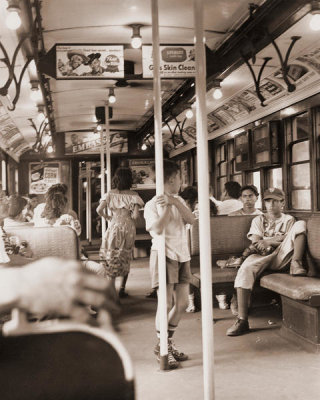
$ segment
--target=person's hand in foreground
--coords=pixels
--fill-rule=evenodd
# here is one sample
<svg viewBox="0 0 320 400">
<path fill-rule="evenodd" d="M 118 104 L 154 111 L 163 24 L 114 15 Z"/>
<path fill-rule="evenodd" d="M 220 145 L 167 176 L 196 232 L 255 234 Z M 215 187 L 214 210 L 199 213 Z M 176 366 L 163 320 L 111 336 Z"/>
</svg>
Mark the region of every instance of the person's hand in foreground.
<svg viewBox="0 0 320 400">
<path fill-rule="evenodd" d="M 111 312 L 117 311 L 117 307 L 115 304 L 114 291 L 108 290 L 110 286 L 109 281 L 91 273 L 83 270 L 77 261 L 68 260 L 52 257 L 47 257 L 31 263 L 24 267 L 20 268 L 8 268 L 0 269 L 0 311 L 8 311 L 15 307 L 28 312 L 36 314 L 56 314 L 62 316 L 68 316 L 83 320 L 88 316 L 86 306 L 91 306 L 98 309 L 102 307 Z"/>
</svg>

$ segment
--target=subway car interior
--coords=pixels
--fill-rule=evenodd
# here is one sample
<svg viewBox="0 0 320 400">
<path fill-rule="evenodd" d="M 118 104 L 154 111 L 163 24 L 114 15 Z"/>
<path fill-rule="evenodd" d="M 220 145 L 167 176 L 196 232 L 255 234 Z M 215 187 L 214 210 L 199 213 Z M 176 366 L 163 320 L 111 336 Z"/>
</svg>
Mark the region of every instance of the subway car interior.
<svg viewBox="0 0 320 400">
<path fill-rule="evenodd" d="M 109 275 L 99 269 L 107 264 L 107 251 L 102 249 L 112 218 L 97 211 L 114 189 L 117 168 L 132 169 L 132 183 L 128 189 L 140 198 L 135 223 L 136 237 L 131 249 L 128 281 L 116 282 L 116 309 L 109 314 L 81 301 L 81 323 L 75 313 L 70 320 L 64 313 L 43 312 L 41 307 L 2 307 L 0 298 L 2 336 L 0 349 L 1 383 L 5 399 L 129 399 L 148 400 L 315 399 L 319 397 L 320 311 L 320 50 L 320 1 L 302 0 L 54 0 L 0 0 L 0 168 L 2 237 L 18 248 L 15 239 L 31 247 L 30 265 L 16 260 L 18 250 L 1 256 L 3 269 L 24 265 L 21 270 L 30 269 L 46 256 L 61 257 L 52 261 L 59 272 L 60 264 L 81 260 L 104 285 Z M 191 276 L 188 309 L 183 312 L 174 339 L 188 356 L 187 361 L 170 360 L 174 347 L 166 335 L 166 304 L 172 300 L 178 309 L 177 288 L 173 300 L 166 293 L 166 273 L 160 274 L 158 296 L 150 279 L 152 226 L 145 205 L 168 189 L 162 167 L 167 160 L 174 162 L 180 184 L 180 193 L 191 186 L 200 198 L 192 226 L 186 229 L 187 250 L 190 254 Z M 292 216 L 301 229 L 290 243 L 290 256 L 306 272 L 294 274 L 291 269 L 261 271 L 256 277 L 249 302 L 249 324 L 242 334 L 230 334 L 230 327 L 236 319 L 243 322 L 237 283 L 247 257 L 274 257 L 257 253 L 244 256 L 253 227 L 251 212 L 230 216 L 219 211 L 222 203 L 237 199 L 245 211 L 244 193 L 249 191 L 255 199 L 254 216 L 267 227 L 275 202 L 282 205 L 278 215 Z M 66 204 L 79 228 L 65 218 L 60 224 L 74 227 L 37 227 L 32 217 L 24 226 L 6 225 L 5 202 L 36 198 L 38 203 L 48 204 L 50 187 L 64 184 Z M 279 255 L 288 238 L 286 231 L 278 244 L 263 248 Z M 229 181 L 244 189 L 236 196 L 226 197 Z M 297 258 L 296 239 L 304 237 L 302 258 Z M 154 326 L 157 307 L 160 317 L 160 330 Z M 160 237 L 167 243 L 165 228 Z M 5 292 L 6 283 L 0 283 L 1 291 Z M 87 310 L 87 320 L 83 321 L 83 310 Z M 0 242 L 0 253 L 7 251 Z M 123 228 L 127 236 L 131 225 Z M 65 282 L 70 278 L 64 268 Z M 216 209 L 209 212 L 208 202 Z M 234 306 L 237 292 L 239 307 Z M 288 258 L 281 260 L 289 268 Z M 157 333 L 160 343 L 156 352 Z"/>
</svg>

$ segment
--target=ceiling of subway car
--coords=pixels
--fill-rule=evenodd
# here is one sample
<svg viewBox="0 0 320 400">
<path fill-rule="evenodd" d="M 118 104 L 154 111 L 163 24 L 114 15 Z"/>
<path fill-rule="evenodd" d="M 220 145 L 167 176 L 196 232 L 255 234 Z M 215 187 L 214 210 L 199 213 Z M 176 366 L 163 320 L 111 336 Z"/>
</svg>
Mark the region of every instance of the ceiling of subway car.
<svg viewBox="0 0 320 400">
<path fill-rule="evenodd" d="M 19 0 L 35 14 L 34 4 L 40 6 L 42 33 L 45 53 L 56 44 L 62 43 L 123 44 L 125 48 L 124 58 L 134 63 L 134 74 L 140 75 L 142 71 L 142 62 L 141 49 L 130 49 L 130 42 L 132 33 L 131 24 L 141 24 L 141 35 L 144 44 L 152 44 L 151 0 L 94 0 L 89 2 L 82 0 L 47 0 L 31 2 L 27 0 Z M 59 80 L 49 77 L 53 109 L 52 115 L 56 132 L 91 129 L 95 127 L 95 107 L 105 105 L 108 97 L 108 88 L 114 87 L 117 100 L 113 107 L 113 116 L 110 129 L 120 130 L 137 131 L 152 114 L 153 102 L 152 80 L 129 80 L 127 86 L 119 88 L 116 80 Z M 210 49 L 217 49 L 221 43 L 229 37 L 239 24 L 249 17 L 249 1 L 242 0 L 216 1 L 206 0 L 204 4 L 204 23 L 206 43 Z M 159 26 L 160 44 L 192 44 L 194 39 L 193 0 L 159 0 Z M 44 99 L 37 102 L 30 101 L 30 80 L 35 78 L 29 67 L 22 80 L 20 97 L 13 112 L 8 112 L 4 106 L 3 110 L 15 124 L 20 134 L 30 146 L 35 142 L 35 129 L 30 125 L 29 117 L 36 121 L 39 103 L 44 103 Z M 19 35 L 0 24 L 1 41 L 11 57 L 18 42 Z M 161 79 L 162 102 L 166 101 L 183 83 L 184 79 Z M 15 70 L 18 77 L 26 58 L 19 52 Z M 4 21 L 7 13 L 6 2 L 2 0 L 0 4 L 1 20 Z M 7 78 L 7 68 L 2 64 L 0 71 L 1 85 Z M 16 96 L 13 83 L 8 90 L 11 98 Z M 7 100 L 0 96 L 0 101 L 5 105 Z M 265 2 L 262 0 L 254 2 L 259 5 Z"/>
<path fill-rule="evenodd" d="M 8 97 L 0 96 L 0 100 L 4 105 L 0 110 L 0 126 L 2 137 L 9 132 L 6 140 L 0 140 L 0 146 L 9 152 L 21 154 L 35 143 L 36 133 L 30 122 L 31 117 L 37 127 L 38 106 L 46 103 L 55 132 L 60 133 L 71 131 L 91 130 L 96 127 L 95 108 L 106 105 L 110 88 L 114 88 L 117 101 L 113 105 L 113 114 L 110 124 L 111 130 L 137 132 L 153 117 L 153 79 L 142 79 L 142 50 L 131 48 L 132 24 L 141 24 L 140 32 L 144 44 L 152 44 L 151 7 L 151 0 L 93 0 L 89 2 L 82 0 L 42 0 L 20 0 L 22 19 L 22 27 L 16 32 L 8 30 L 4 24 L 0 24 L 0 39 L 11 59 L 21 37 L 30 31 L 30 24 L 25 22 L 31 17 L 41 17 L 41 29 L 38 46 L 39 67 L 46 77 L 50 86 L 50 95 L 36 101 L 30 101 L 30 81 L 39 78 L 40 74 L 33 70 L 30 64 L 22 80 L 20 97 L 13 112 L 7 110 Z M 57 79 L 40 61 L 45 59 L 55 71 L 55 60 L 48 57 L 54 46 L 61 44 L 124 45 L 124 60 L 130 64 L 130 73 L 127 80 L 106 79 L 74 80 Z M 204 5 L 204 24 L 206 45 L 213 53 L 219 50 L 241 25 L 249 19 L 252 2 L 241 0 L 205 0 Z M 232 130 L 241 119 L 236 114 L 232 120 L 232 104 L 228 110 L 220 110 L 223 104 L 239 102 L 235 96 L 245 89 L 252 87 L 253 81 L 247 66 L 241 65 L 227 73 L 222 83 L 224 97 L 218 101 L 212 98 L 212 87 L 207 94 L 207 109 L 209 137 L 225 132 L 227 124 Z M 159 35 L 161 44 L 194 44 L 193 0 L 159 0 Z M 283 55 L 287 52 L 292 35 L 301 35 L 302 39 L 296 43 L 290 57 L 295 57 L 308 48 L 316 45 L 317 33 L 311 33 L 307 26 L 309 15 L 301 20 L 278 38 L 277 42 Z M 273 57 L 263 75 L 263 79 L 278 69 L 280 64 L 274 49 L 270 44 L 256 53 L 257 61 L 253 68 L 257 74 L 265 57 Z M 162 103 L 167 102 L 185 84 L 185 79 L 161 79 Z M 18 78 L 30 53 L 23 45 L 23 51 L 18 53 L 15 72 Z M 185 129 L 194 144 L 195 117 L 186 123 Z M 0 87 L 7 80 L 8 72 L 5 63 L 0 63 Z M 2 0 L 0 4 L 0 17 L 3 22 L 7 14 L 6 2 Z M 13 82 L 7 91 L 12 100 L 15 96 L 15 90 Z M 255 9 L 272 1 L 255 1 Z M 167 125 L 163 130 L 165 138 L 170 139 L 170 130 Z M 225 117 L 227 122 L 218 127 Z M 14 147 L 12 143 L 12 132 L 14 132 Z M 253 118 L 253 113 L 248 117 Z"/>
</svg>

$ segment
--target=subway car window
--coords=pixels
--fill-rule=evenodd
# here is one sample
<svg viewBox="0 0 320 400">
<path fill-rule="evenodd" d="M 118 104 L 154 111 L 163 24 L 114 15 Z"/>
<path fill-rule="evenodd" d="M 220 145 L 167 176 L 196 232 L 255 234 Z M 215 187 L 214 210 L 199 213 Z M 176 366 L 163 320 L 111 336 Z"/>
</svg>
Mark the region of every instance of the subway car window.
<svg viewBox="0 0 320 400">
<path fill-rule="evenodd" d="M 289 152 L 289 159 L 290 161 L 288 166 L 289 172 L 290 189 L 289 189 L 291 205 L 292 209 L 297 210 L 311 210 L 312 206 L 311 199 L 311 186 L 310 163 L 310 144 L 311 126 L 308 113 L 304 113 L 292 118 L 289 125 L 289 133 L 287 137 L 289 140 L 288 144 Z"/>
</svg>

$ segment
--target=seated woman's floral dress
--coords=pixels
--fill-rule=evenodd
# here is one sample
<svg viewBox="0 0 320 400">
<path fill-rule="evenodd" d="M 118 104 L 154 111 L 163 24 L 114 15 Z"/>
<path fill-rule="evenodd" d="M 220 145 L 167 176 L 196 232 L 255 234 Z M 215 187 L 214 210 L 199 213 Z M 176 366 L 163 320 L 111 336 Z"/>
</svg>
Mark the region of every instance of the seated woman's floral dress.
<svg viewBox="0 0 320 400">
<path fill-rule="evenodd" d="M 132 213 L 136 204 L 141 207 L 145 204 L 137 193 L 131 191 L 131 194 L 127 194 L 110 191 L 100 200 L 106 202 L 107 211 L 112 215 L 111 220 L 108 224 L 108 228 L 102 240 L 102 244 L 100 250 L 100 258 L 105 268 L 106 276 L 113 278 L 120 276 L 124 276 L 129 273 L 135 239 L 136 231 L 134 220 L 132 218 Z"/>
</svg>

